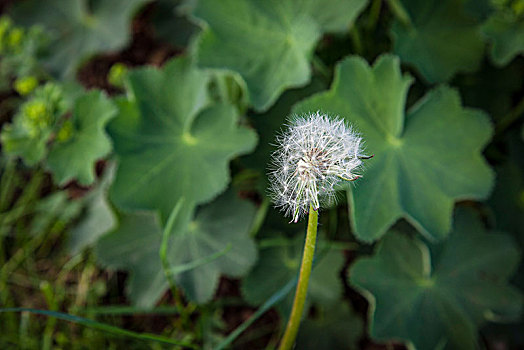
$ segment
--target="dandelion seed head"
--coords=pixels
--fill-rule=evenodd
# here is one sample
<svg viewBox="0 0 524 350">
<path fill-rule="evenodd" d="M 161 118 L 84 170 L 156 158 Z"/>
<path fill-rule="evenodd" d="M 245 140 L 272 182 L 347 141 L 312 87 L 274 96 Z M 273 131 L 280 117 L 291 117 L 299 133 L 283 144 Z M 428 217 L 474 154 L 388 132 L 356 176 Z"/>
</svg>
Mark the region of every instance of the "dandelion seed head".
<svg viewBox="0 0 524 350">
<path fill-rule="evenodd" d="M 316 211 L 323 205 L 332 203 L 335 199 L 337 185 L 344 181 L 353 181 L 360 177 L 359 170 L 361 169 L 363 153 L 362 144 L 362 139 L 342 118 L 331 118 L 326 115 L 317 112 L 308 115 L 294 118 L 288 125 L 288 129 L 276 137 L 277 150 L 273 152 L 269 175 L 270 185 L 269 191 L 274 204 L 278 207 L 296 223 L 309 209 L 311 204 Z"/>
</svg>

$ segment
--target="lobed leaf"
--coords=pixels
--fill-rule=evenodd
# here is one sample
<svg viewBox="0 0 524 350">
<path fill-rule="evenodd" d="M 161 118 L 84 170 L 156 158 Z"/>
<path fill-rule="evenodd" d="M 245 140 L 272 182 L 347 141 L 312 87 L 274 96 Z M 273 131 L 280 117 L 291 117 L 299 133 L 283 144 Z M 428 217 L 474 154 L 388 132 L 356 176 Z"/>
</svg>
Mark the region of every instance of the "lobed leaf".
<svg viewBox="0 0 524 350">
<path fill-rule="evenodd" d="M 248 302 L 254 305 L 261 304 L 286 283 L 297 275 L 300 267 L 304 242 L 304 237 L 300 236 L 293 240 L 281 239 L 281 245 L 261 248 L 259 260 L 250 273 L 242 282 L 242 294 Z M 342 286 L 338 275 L 344 262 L 341 252 L 334 249 L 331 249 L 321 257 L 313 270 L 309 284 L 308 302 L 316 302 L 326 305 L 334 304 L 339 298 L 342 292 Z M 279 310 L 284 315 L 288 315 L 293 304 L 294 293 L 289 293 L 279 304 Z M 320 246 L 329 249 L 325 244 Z M 317 260 L 319 255 L 317 251 Z"/>
<path fill-rule="evenodd" d="M 409 0 L 400 0 L 408 14 L 411 22 L 408 24 L 402 23 L 398 20 L 394 22 L 391 31 L 394 43 L 394 51 L 403 61 L 414 65 L 429 83 L 446 82 L 457 72 L 473 72 L 479 68 L 484 52 L 484 44 L 480 29 L 480 23 L 472 16 L 467 15 L 464 8 L 464 0 L 431 0 L 427 1 Z"/>
<path fill-rule="evenodd" d="M 47 158 L 46 165 L 53 174 L 54 181 L 61 186 L 75 178 L 81 185 L 89 185 L 95 180 L 94 166 L 96 161 L 108 155 L 112 149 L 111 141 L 106 133 L 105 128 L 108 122 L 115 117 L 117 110 L 112 102 L 100 91 L 91 91 L 75 100 L 71 119 L 65 121 L 66 125 L 71 125 L 63 141 L 57 138 L 51 147 Z"/>
<path fill-rule="evenodd" d="M 82 200 L 86 207 L 84 216 L 70 231 L 68 243 L 68 248 L 71 254 L 78 254 L 86 247 L 95 244 L 98 239 L 103 235 L 115 229 L 117 225 L 117 218 L 107 198 L 108 194 L 108 189 L 113 180 L 115 167 L 113 163 L 107 167 L 101 180 L 94 189 L 89 192 Z"/>
<path fill-rule="evenodd" d="M 364 292 L 370 302 L 370 331 L 373 338 L 381 342 L 393 338 L 411 342 L 418 349 L 452 348 L 477 349 L 477 329 L 488 320 L 514 320 L 519 317 L 522 310 L 522 293 L 508 284 L 509 277 L 514 273 L 520 258 L 519 251 L 510 235 L 487 233 L 478 219 L 472 213 L 465 210 L 457 210 L 455 228 L 447 240 L 440 245 L 428 246 L 417 239 L 413 239 L 394 231 L 387 234 L 379 244 L 374 256 L 358 259 L 351 268 L 349 274 L 350 283 Z"/>
<path fill-rule="evenodd" d="M 276 0 L 265 1 L 249 0 L 229 0 L 223 1 L 203 0 L 198 2 L 193 14 L 204 21 L 207 25 L 204 29 L 198 45 L 198 61 L 201 66 L 230 69 L 239 73 L 246 81 L 251 101 L 257 111 L 266 111 L 286 88 L 306 85 L 311 75 L 309 60 L 316 43 L 324 32 L 346 30 L 352 22 L 367 4 L 367 0 L 352 0 L 336 1 L 332 0 L 321 2 L 310 0 L 300 1 L 296 0 L 283 2 Z"/>
<path fill-rule="evenodd" d="M 254 242 L 249 236 L 249 231 L 255 210 L 252 204 L 237 198 L 233 193 L 229 192 L 202 209 L 192 218 L 194 209 L 189 205 L 183 205 L 181 211 L 175 220 L 167 255 L 175 283 L 182 288 L 189 299 L 201 303 L 209 301 L 213 296 L 221 275 L 239 277 L 245 274 L 255 262 L 257 258 L 257 251 Z M 133 303 L 141 307 L 152 307 L 166 290 L 168 285 L 159 254 L 162 237 L 162 229 L 158 215 L 152 212 L 136 212 L 124 216 L 117 230 L 101 238 L 96 246 L 96 253 L 101 262 L 111 267 L 129 270 L 132 276 L 128 283 L 128 293 Z M 190 269 L 177 269 L 178 266 L 187 266 L 196 261 L 202 262 Z M 213 261 L 208 261 L 210 256 L 214 256 Z"/>
<path fill-rule="evenodd" d="M 315 317 L 306 318 L 301 324 L 297 338 L 296 349 L 309 350 L 355 349 L 357 349 L 359 339 L 363 334 L 363 321 L 355 311 L 346 302 L 342 302 L 331 306 L 319 309 Z"/>
<path fill-rule="evenodd" d="M 481 155 L 481 150 L 490 138 L 492 128 L 486 115 L 480 111 L 462 107 L 458 92 L 448 87 L 442 86 L 430 91 L 411 108 L 404 113 L 407 92 L 412 80 L 409 76 L 401 74 L 398 57 L 385 55 L 378 58 L 372 68 L 359 57 L 351 57 L 341 62 L 337 68 L 334 81 L 330 91 L 315 95 L 294 106 L 293 112 L 298 113 L 320 110 L 324 113 L 341 116 L 351 123 L 361 132 L 366 143 L 368 153 L 375 154 L 374 158 L 366 162 L 365 174 L 348 193 L 352 226 L 358 239 L 368 242 L 377 240 L 401 217 L 408 219 L 420 232 L 430 239 L 437 240 L 446 236 L 450 230 L 453 204 L 456 199 L 483 199 L 489 194 L 493 181 L 493 173 Z"/>
<path fill-rule="evenodd" d="M 499 10 L 492 15 L 484 24 L 481 31 L 486 35 L 491 45 L 489 53 L 494 63 L 498 66 L 503 66 L 509 63 L 515 56 L 524 54 L 524 14 L 517 15 L 511 11 Z"/>
<path fill-rule="evenodd" d="M 66 1 L 60 0 L 49 0 L 45 1 L 33 0 L 16 3 L 11 13 L 16 22 L 28 25 L 41 24 L 52 34 L 52 40 L 49 46 L 49 56 L 46 60 L 46 64 L 51 72 L 59 77 L 71 79 L 75 76 L 76 70 L 81 62 L 89 56 L 100 52 L 117 50 L 123 47 L 129 39 L 131 17 L 138 7 L 150 0 L 70 0 Z"/>
<path fill-rule="evenodd" d="M 119 165 L 114 183 L 111 189 L 111 197 L 119 207 L 129 210 L 160 210 L 162 220 L 166 220 L 175 204 L 182 196 L 190 206 L 208 202 L 225 189 L 229 180 L 228 162 L 235 156 L 247 153 L 255 147 L 256 135 L 252 130 L 237 126 L 238 115 L 234 106 L 227 103 L 218 103 L 210 104 L 207 89 L 209 75 L 195 68 L 187 58 L 176 58 L 169 63 L 161 70 L 147 68 L 134 71 L 129 74 L 129 81 L 131 100 L 119 100 L 120 111 L 109 130 L 114 141 L 115 151 L 119 160 Z"/>
</svg>

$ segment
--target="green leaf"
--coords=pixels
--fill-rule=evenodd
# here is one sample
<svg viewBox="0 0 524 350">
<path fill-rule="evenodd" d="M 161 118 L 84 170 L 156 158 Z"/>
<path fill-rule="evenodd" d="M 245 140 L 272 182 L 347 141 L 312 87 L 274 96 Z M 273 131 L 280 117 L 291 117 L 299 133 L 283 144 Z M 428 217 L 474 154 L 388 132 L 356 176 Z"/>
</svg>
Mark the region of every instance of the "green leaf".
<svg viewBox="0 0 524 350">
<path fill-rule="evenodd" d="M 463 0 L 430 0 L 426 1 L 412 0 L 400 0 L 409 15 L 411 24 L 404 24 L 397 20 L 392 26 L 391 33 L 394 43 L 394 52 L 405 62 L 413 64 L 427 81 L 431 83 L 448 81 L 457 72 L 473 72 L 479 68 L 484 52 L 484 43 L 480 31 L 480 25 L 477 20 L 465 13 Z"/>
<path fill-rule="evenodd" d="M 507 64 L 516 56 L 524 53 L 524 15 L 518 15 L 509 10 L 501 10 L 494 13 L 486 22 L 481 29 L 491 43 L 490 54 L 492 61 L 498 66 L 502 66 Z"/>
<path fill-rule="evenodd" d="M 455 219 L 455 227 L 447 241 L 430 249 L 419 240 L 410 238 L 398 232 L 391 232 L 379 243 L 375 256 L 358 259 L 349 271 L 350 282 L 364 293 L 370 301 L 371 335 L 375 340 L 402 339 L 412 343 L 420 350 L 437 348 L 476 349 L 477 328 L 488 320 L 516 320 L 522 311 L 522 294 L 506 282 L 514 272 L 520 259 L 518 247 L 509 235 L 486 232 L 478 218 L 471 211 L 458 210 Z"/>
<path fill-rule="evenodd" d="M 111 197 L 117 205 L 125 209 L 159 209 L 163 220 L 166 220 L 176 202 L 183 197 L 188 203 L 199 204 L 209 201 L 226 188 L 229 178 L 228 162 L 235 156 L 249 152 L 255 147 L 256 135 L 252 130 L 237 126 L 238 116 L 235 106 L 225 103 L 209 105 L 206 87 L 210 76 L 194 68 L 186 58 L 177 58 L 169 63 L 161 70 L 150 68 L 140 69 L 129 74 L 129 85 L 135 100 L 119 100 L 120 112 L 110 127 L 116 153 L 119 159 L 119 165 L 114 183 L 111 189 Z"/>
<path fill-rule="evenodd" d="M 374 158 L 366 162 L 363 179 L 359 179 L 348 194 L 351 208 L 351 222 L 358 239 L 369 242 L 379 239 L 396 220 L 402 217 L 410 221 L 422 234 L 431 239 L 442 239 L 450 231 L 453 204 L 455 200 L 468 198 L 479 199 L 488 195 L 493 183 L 493 174 L 481 155 L 481 150 L 490 138 L 492 128 L 486 115 L 479 111 L 462 107 L 459 95 L 456 91 L 447 87 L 440 87 L 429 92 L 404 114 L 406 93 L 412 81 L 409 76 L 401 74 L 398 58 L 388 55 L 379 57 L 372 68 L 359 57 L 350 57 L 339 64 L 331 90 L 314 96 L 295 106 L 294 113 L 305 113 L 319 110 L 334 115 L 339 115 L 354 125 L 364 138 L 368 154 L 375 154 Z"/>
<path fill-rule="evenodd" d="M 346 30 L 352 22 L 367 4 L 367 0 L 352 0 L 336 1 L 332 0 L 321 2 L 312 0 L 300 1 L 281 1 L 229 0 L 223 1 L 203 0 L 198 2 L 193 14 L 207 23 L 200 38 L 198 50 L 199 64 L 207 67 L 226 68 L 238 72 L 246 81 L 251 101 L 256 110 L 263 111 L 268 109 L 286 88 L 306 85 L 311 75 L 309 60 L 318 40 L 324 32 Z"/>
<path fill-rule="evenodd" d="M 346 302 L 341 302 L 326 308 L 319 308 L 315 316 L 307 318 L 301 323 L 297 339 L 296 349 L 305 350 L 322 350 L 345 349 L 357 349 L 359 339 L 363 334 L 363 321 L 351 308 Z"/>
<path fill-rule="evenodd" d="M 81 205 L 80 201 L 74 201 L 70 200 L 66 191 L 60 191 L 51 194 L 43 198 L 37 203 L 33 214 L 34 216 L 29 231 L 31 235 L 35 236 L 47 232 L 54 226 L 63 227 L 67 225 L 78 216 L 81 210 Z"/>
<path fill-rule="evenodd" d="M 37 0 L 30 0 L 17 3 L 11 13 L 16 22 L 25 25 L 42 24 L 53 37 L 49 47 L 49 56 L 46 60 L 46 64 L 52 73 L 62 78 L 74 78 L 78 65 L 85 59 L 94 54 L 106 51 L 116 51 L 123 47 L 128 41 L 132 16 L 139 6 L 150 0 L 70 0 L 66 1 L 60 0 L 49 0 L 44 2 Z"/>
<path fill-rule="evenodd" d="M 201 303 L 209 301 L 214 293 L 221 275 L 239 277 L 246 273 L 255 262 L 257 258 L 256 246 L 248 234 L 255 210 L 253 204 L 238 199 L 233 193 L 229 192 L 197 212 L 196 218 L 192 219 L 193 208 L 185 204 L 176 219 L 167 255 L 177 286 L 181 287 L 189 299 Z M 161 263 L 159 253 L 162 236 L 161 226 L 158 216 L 150 212 L 125 214 L 118 230 L 101 238 L 96 245 L 96 253 L 101 262 L 109 266 L 129 270 L 132 276 L 128 284 L 128 293 L 133 303 L 142 307 L 152 307 L 166 290 L 168 285 Z M 195 261 L 203 261 L 199 266 L 192 266 L 193 269 L 177 269 L 178 266 L 190 264 Z M 214 254 L 216 258 L 212 261 L 207 261 L 206 258 Z M 219 257 L 215 254 L 224 251 Z"/>
<path fill-rule="evenodd" d="M 280 237 L 278 245 L 265 247 L 261 247 L 259 260 L 248 276 L 242 281 L 242 294 L 249 303 L 255 305 L 260 305 L 285 284 L 296 276 L 300 267 L 304 243 L 304 236 L 300 235 L 292 240 Z M 329 248 L 329 243 L 321 243 L 315 255 L 318 261 L 311 275 L 307 303 L 316 302 L 325 305 L 332 304 L 339 300 L 342 293 L 342 287 L 339 274 L 345 261 L 340 251 Z M 293 304 L 294 293 L 291 293 L 278 304 L 279 311 L 284 315 L 288 315 Z M 324 249 L 329 249 L 329 251 L 319 254 Z"/>
<path fill-rule="evenodd" d="M 161 238 L 161 226 L 158 216 L 152 212 L 136 212 L 131 214 L 127 214 L 122 217 L 118 228 L 113 232 L 100 238 L 95 245 L 95 253 L 99 262 L 108 267 L 130 271 L 131 275 L 126 282 L 126 293 L 134 305 L 141 307 L 153 307 L 166 290 L 168 286 L 162 268 L 159 256 L 159 250 Z"/>
<path fill-rule="evenodd" d="M 16 115 L 11 124 L 5 124 L 0 135 L 3 151 L 7 154 L 21 157 L 26 165 L 31 166 L 35 165 L 44 158 L 47 152 L 47 142 L 52 133 L 51 128 L 46 128 L 35 134 L 28 132 L 28 128 L 24 124 L 23 118 L 17 117 L 20 115 Z"/>
<path fill-rule="evenodd" d="M 239 74 L 229 70 L 208 70 L 210 75 L 209 92 L 210 98 L 217 103 L 224 103 L 233 104 L 241 115 L 244 115 L 249 105 L 249 99 L 246 84 Z"/>
<path fill-rule="evenodd" d="M 91 191 L 83 200 L 87 207 L 82 220 L 70 230 L 69 236 L 68 247 L 71 254 L 77 254 L 86 247 L 92 245 L 103 235 L 116 228 L 117 224 L 117 219 L 107 199 L 107 195 L 108 189 L 113 180 L 115 167 L 112 163 L 105 171 L 104 176 L 96 188 Z"/>
<path fill-rule="evenodd" d="M 100 91 L 91 91 L 80 97 L 75 102 L 71 119 L 66 120 L 58 134 L 57 138 L 51 148 L 47 160 L 47 166 L 53 174 L 54 179 L 60 186 L 74 179 L 83 185 L 89 185 L 95 180 L 94 166 L 96 161 L 109 154 L 112 148 L 110 139 L 105 131 L 106 124 L 116 115 L 117 110 L 110 100 Z M 65 128 L 70 125 L 69 129 Z"/>
</svg>

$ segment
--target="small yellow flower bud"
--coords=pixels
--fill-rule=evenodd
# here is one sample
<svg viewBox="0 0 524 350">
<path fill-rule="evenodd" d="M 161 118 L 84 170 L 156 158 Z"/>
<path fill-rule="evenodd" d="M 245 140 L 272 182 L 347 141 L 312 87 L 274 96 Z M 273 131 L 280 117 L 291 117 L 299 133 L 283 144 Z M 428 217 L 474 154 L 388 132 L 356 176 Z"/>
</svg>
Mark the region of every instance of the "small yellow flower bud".
<svg viewBox="0 0 524 350">
<path fill-rule="evenodd" d="M 24 32 L 23 29 L 19 28 L 13 28 L 9 33 L 7 39 L 7 44 L 12 50 L 16 51 L 20 49 L 20 45 L 22 42 L 24 36 Z"/>
<path fill-rule="evenodd" d="M 31 93 L 38 85 L 38 80 L 33 76 L 28 76 L 26 77 L 18 78 L 14 83 L 14 88 L 16 92 L 22 96 L 25 96 Z"/>
<path fill-rule="evenodd" d="M 68 141 L 73 135 L 74 131 L 72 120 L 68 119 L 67 120 L 66 119 L 57 133 L 56 138 L 57 142 L 64 142 Z"/>
<path fill-rule="evenodd" d="M 115 63 L 111 68 L 108 74 L 108 79 L 109 83 L 116 87 L 118 87 L 123 88 L 124 84 L 124 81 L 128 71 L 127 66 L 121 63 Z"/>
</svg>

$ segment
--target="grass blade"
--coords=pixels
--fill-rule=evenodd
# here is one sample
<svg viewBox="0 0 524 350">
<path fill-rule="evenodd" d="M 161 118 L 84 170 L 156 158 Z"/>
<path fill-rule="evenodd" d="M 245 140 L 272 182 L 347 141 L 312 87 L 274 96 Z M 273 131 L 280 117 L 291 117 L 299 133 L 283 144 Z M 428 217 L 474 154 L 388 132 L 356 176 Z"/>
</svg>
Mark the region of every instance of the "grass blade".
<svg viewBox="0 0 524 350">
<path fill-rule="evenodd" d="M 167 344 L 180 346 L 192 349 L 196 349 L 199 348 L 195 345 L 180 341 L 174 340 L 169 338 L 148 333 L 138 333 L 96 321 L 73 315 L 65 313 L 53 311 L 27 308 L 0 308 L 0 313 L 13 312 L 28 312 L 55 318 L 70 322 L 76 323 L 88 327 L 119 336 L 122 336 L 147 341 L 153 341 Z"/>
</svg>

